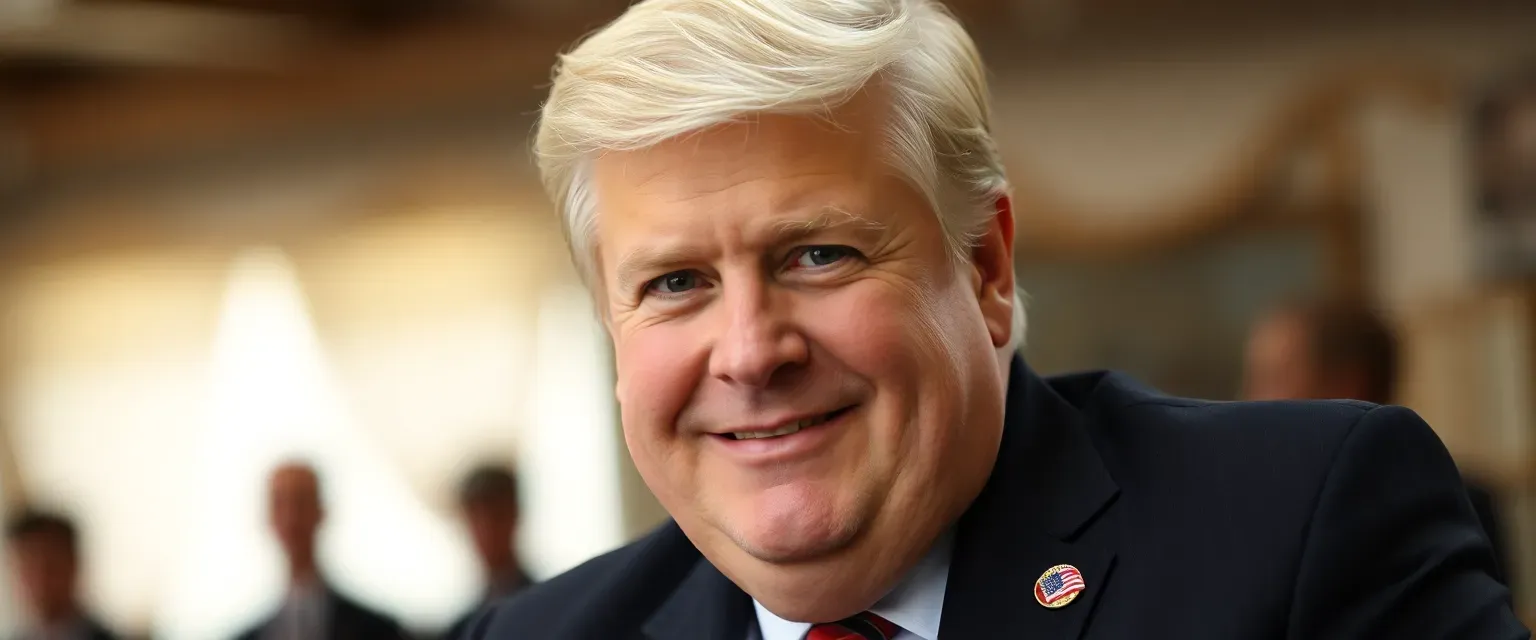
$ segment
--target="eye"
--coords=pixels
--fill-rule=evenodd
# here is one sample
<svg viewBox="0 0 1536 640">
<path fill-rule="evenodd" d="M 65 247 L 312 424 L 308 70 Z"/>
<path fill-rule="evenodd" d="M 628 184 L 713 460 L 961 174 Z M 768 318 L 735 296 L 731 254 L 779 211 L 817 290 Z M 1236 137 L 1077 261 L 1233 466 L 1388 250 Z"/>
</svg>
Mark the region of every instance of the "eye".
<svg viewBox="0 0 1536 640">
<path fill-rule="evenodd" d="M 684 293 L 701 285 L 699 275 L 692 271 L 676 271 L 661 276 L 651 281 L 647 286 L 647 291 L 664 294 L 675 294 Z"/>
<path fill-rule="evenodd" d="M 849 247 L 834 245 L 810 246 L 800 250 L 794 261 L 793 266 L 797 268 L 808 269 L 815 269 L 834 265 L 849 258 L 857 256 L 857 251 Z"/>
</svg>

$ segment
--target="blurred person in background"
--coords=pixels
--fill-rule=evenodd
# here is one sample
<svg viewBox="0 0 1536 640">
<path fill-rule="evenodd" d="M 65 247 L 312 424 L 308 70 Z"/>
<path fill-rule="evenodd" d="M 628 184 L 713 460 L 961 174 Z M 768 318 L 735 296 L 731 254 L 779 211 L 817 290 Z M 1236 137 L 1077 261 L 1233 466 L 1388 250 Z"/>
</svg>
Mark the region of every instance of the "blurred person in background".
<svg viewBox="0 0 1536 640">
<path fill-rule="evenodd" d="M 460 638 L 473 619 L 486 605 L 519 592 L 531 583 L 515 552 L 515 543 L 520 515 L 520 507 L 517 476 L 513 470 L 506 466 L 487 464 L 475 468 L 463 479 L 459 487 L 458 502 L 482 568 L 485 584 L 481 599 L 450 627 L 447 638 Z"/>
<path fill-rule="evenodd" d="M 338 592 L 325 581 L 316 561 L 316 537 L 324 515 L 319 477 L 313 467 L 304 462 L 290 462 L 278 466 L 269 477 L 269 511 L 270 525 L 287 561 L 289 584 L 280 607 L 272 616 L 239 636 L 240 640 L 391 640 L 405 637 L 397 623 L 388 617 L 370 610 Z"/>
<path fill-rule="evenodd" d="M 1291 302 L 1275 308 L 1254 325 L 1245 353 L 1244 400 L 1351 399 L 1385 406 L 1398 401 L 1397 387 L 1400 376 L 1400 342 L 1394 329 L 1380 313 L 1360 303 L 1332 298 L 1324 298 Z M 1500 576 L 1507 580 L 1510 575 L 1505 537 L 1492 492 L 1476 481 L 1465 480 L 1468 495 L 1497 558 Z"/>
<path fill-rule="evenodd" d="M 10 519 L 6 532 L 23 604 L 31 614 L 31 619 L 17 638 L 21 640 L 111 640 L 117 637 L 86 612 L 78 598 L 78 578 L 80 567 L 78 531 L 73 522 L 65 516 L 36 510 L 26 510 Z"/>
<path fill-rule="evenodd" d="M 1395 399 L 1399 354 L 1397 338 L 1392 329 L 1378 313 L 1362 305 L 1334 299 L 1318 299 L 1283 304 L 1264 316 L 1251 331 L 1245 355 L 1244 400 L 1336 399 L 1355 399 L 1380 404 L 1391 404 Z"/>
<path fill-rule="evenodd" d="M 1027 324 L 1015 281 L 1015 212 L 992 127 L 985 69 L 967 32 L 937 1 L 915 0 L 645 0 L 562 56 L 535 137 L 536 156 L 577 265 L 612 340 L 622 430 L 635 468 L 673 519 L 645 537 L 501 602 L 471 625 L 471 639 L 844 640 L 1371 638 L 1511 640 L 1530 637 L 1515 616 L 1450 457 L 1432 430 L 1409 409 L 1342 402 L 1216 403 L 1164 396 L 1120 374 L 1102 372 L 1046 378 L 1034 373 L 1017 352 Z"/>
</svg>

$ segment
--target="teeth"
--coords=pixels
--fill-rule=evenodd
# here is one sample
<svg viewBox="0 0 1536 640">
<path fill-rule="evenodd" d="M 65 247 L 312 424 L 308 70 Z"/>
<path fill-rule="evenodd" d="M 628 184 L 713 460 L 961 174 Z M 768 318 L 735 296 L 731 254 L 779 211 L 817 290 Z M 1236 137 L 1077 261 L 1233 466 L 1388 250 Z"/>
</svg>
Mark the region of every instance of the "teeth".
<svg viewBox="0 0 1536 640">
<path fill-rule="evenodd" d="M 823 415 L 815 417 L 804 419 L 777 429 L 764 431 L 733 433 L 733 437 L 738 440 L 769 438 L 793 434 L 803 429 L 818 425 L 826 422 L 828 415 Z"/>
<path fill-rule="evenodd" d="M 768 438 L 792 434 L 798 432 L 802 427 L 800 423 L 796 423 L 775 430 L 765 431 L 736 433 L 732 435 L 739 440 Z"/>
</svg>

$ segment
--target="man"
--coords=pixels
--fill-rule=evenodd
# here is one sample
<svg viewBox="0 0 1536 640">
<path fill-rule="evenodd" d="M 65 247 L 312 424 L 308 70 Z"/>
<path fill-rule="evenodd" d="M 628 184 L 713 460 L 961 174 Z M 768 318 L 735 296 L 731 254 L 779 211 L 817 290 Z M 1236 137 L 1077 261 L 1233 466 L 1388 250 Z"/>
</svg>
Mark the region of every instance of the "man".
<svg viewBox="0 0 1536 640">
<path fill-rule="evenodd" d="M 1250 337 L 1245 360 L 1245 399 L 1253 400 L 1316 399 L 1348 398 L 1386 405 L 1397 400 L 1399 349 L 1397 335 L 1381 315 L 1365 306 L 1345 300 L 1319 299 L 1299 301 L 1279 306 L 1257 323 Z M 1465 484 L 1470 500 L 1497 559 L 1497 576 L 1508 581 L 1510 575 L 1505 537 L 1492 491 L 1470 479 Z"/>
<path fill-rule="evenodd" d="M 270 524 L 287 560 L 289 577 L 288 590 L 277 612 L 240 636 L 240 640 L 374 640 L 403 638 L 402 633 L 396 622 L 342 595 L 326 584 L 316 562 L 316 535 L 323 520 L 323 512 L 318 474 L 312 467 L 303 462 L 290 462 L 278 466 L 269 478 L 269 512 Z"/>
<path fill-rule="evenodd" d="M 1399 360 L 1397 340 L 1390 326 L 1374 311 L 1361 305 L 1333 299 L 1299 301 L 1281 305 L 1262 318 L 1254 327 L 1248 342 L 1245 357 L 1244 398 L 1251 400 L 1325 399 L 1354 399 L 1386 405 L 1395 399 Z"/>
<path fill-rule="evenodd" d="M 24 640 L 111 640 L 117 637 L 86 612 L 78 599 L 79 549 L 78 533 L 74 523 L 65 516 L 36 510 L 26 510 L 12 518 L 7 525 L 6 533 L 23 604 L 32 614 L 32 625 L 23 629 L 19 639 Z"/>
<path fill-rule="evenodd" d="M 513 595 L 531 583 L 518 560 L 513 547 L 520 516 L 517 478 L 512 470 L 502 466 L 489 464 L 476 467 L 463 480 L 459 489 L 459 504 L 484 573 L 485 587 L 482 599 L 451 626 L 446 638 L 458 638 L 462 636 L 475 616 L 489 603 Z"/>
<path fill-rule="evenodd" d="M 1013 275 L 1014 212 L 990 128 L 984 72 L 963 28 L 929 0 L 646 0 L 562 58 L 534 143 L 545 182 L 564 218 L 573 258 L 592 289 L 614 349 L 622 428 L 635 467 L 674 520 L 637 542 L 521 593 L 476 621 L 470 638 L 710 640 L 1189 638 L 1524 638 L 1450 460 L 1431 430 L 1408 410 L 1357 403 L 1212 404 L 1160 396 L 1114 373 L 1041 379 L 1014 354 L 1025 325 Z"/>
</svg>

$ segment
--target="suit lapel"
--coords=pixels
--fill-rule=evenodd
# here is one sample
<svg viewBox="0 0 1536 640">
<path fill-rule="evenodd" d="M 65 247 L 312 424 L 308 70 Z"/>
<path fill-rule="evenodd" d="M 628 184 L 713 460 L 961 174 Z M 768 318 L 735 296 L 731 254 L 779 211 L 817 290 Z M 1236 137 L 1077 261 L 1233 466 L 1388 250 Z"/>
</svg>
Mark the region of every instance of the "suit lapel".
<svg viewBox="0 0 1536 640">
<path fill-rule="evenodd" d="M 958 524 L 939 636 L 943 640 L 998 636 L 1002 628 L 1033 640 L 1072 640 L 1078 638 L 1111 574 L 1115 550 L 1078 541 L 1080 536 L 1119 494 L 1084 428 L 1081 414 L 1032 373 L 1017 356 L 1012 365 L 1004 434 L 995 469 L 984 490 Z M 1059 609 L 1047 609 L 1034 599 L 1035 582 L 1047 569 L 1060 564 L 1072 564 L 1082 573 L 1086 587 L 1073 602 Z"/>
<path fill-rule="evenodd" d="M 643 628 L 645 635 L 655 640 L 735 640 L 747 637 L 748 625 L 753 619 L 753 609 L 750 597 L 721 573 L 708 561 L 699 557 L 693 568 L 668 598 L 647 621 Z"/>
</svg>

